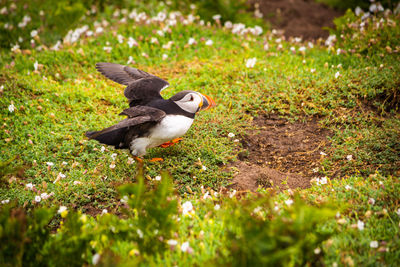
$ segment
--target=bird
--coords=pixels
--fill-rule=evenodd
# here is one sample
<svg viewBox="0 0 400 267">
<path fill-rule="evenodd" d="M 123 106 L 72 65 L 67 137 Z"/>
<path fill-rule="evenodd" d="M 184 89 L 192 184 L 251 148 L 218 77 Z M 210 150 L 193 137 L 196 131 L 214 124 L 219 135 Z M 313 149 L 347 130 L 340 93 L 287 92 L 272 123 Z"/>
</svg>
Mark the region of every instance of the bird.
<svg viewBox="0 0 400 267">
<path fill-rule="evenodd" d="M 125 85 L 124 96 L 129 100 L 129 107 L 122 111 L 119 115 L 123 115 L 127 117 L 118 123 L 102 130 L 98 131 L 90 131 L 86 132 L 86 136 L 90 139 L 94 139 L 103 144 L 114 146 L 117 149 L 129 149 L 130 153 L 137 159 L 141 161 L 140 157 L 145 156 L 147 149 L 160 146 L 163 147 L 168 147 L 182 140 L 182 136 L 187 132 L 193 123 L 195 116 L 199 111 L 206 110 L 215 106 L 215 101 L 211 97 L 192 90 L 186 90 L 179 92 L 168 99 L 164 99 L 159 92 L 170 86 L 168 82 L 156 76 L 135 68 L 118 64 L 101 62 L 96 64 L 96 69 L 104 76 L 120 84 Z M 164 160 L 161 158 L 154 158 L 153 161 Z"/>
</svg>

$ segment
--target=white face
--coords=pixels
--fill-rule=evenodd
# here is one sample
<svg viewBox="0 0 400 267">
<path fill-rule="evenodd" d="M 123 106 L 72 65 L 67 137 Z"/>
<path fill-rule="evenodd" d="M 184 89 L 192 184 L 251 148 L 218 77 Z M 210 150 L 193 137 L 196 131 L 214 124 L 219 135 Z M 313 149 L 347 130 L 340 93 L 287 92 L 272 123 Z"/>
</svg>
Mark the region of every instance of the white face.
<svg viewBox="0 0 400 267">
<path fill-rule="evenodd" d="M 184 96 L 183 98 L 178 101 L 175 101 L 176 104 L 181 108 L 186 111 L 190 113 L 195 113 L 199 111 L 203 103 L 203 100 L 201 95 L 197 93 L 193 92 L 194 93 L 189 93 Z"/>
</svg>

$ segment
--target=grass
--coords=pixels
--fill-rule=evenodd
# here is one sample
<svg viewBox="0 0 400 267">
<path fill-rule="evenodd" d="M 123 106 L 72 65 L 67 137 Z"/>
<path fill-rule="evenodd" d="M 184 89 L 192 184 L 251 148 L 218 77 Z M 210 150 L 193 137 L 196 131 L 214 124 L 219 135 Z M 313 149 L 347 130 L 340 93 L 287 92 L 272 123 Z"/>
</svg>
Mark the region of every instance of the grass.
<svg viewBox="0 0 400 267">
<path fill-rule="evenodd" d="M 400 68 L 398 52 L 379 51 L 383 57 L 372 54 L 358 57 L 356 53 L 338 54 L 335 49 L 318 44 L 297 43 L 269 33 L 238 35 L 217 24 L 201 25 L 199 18 L 186 25 L 181 22 L 189 17 L 178 15 L 178 23 L 172 26 L 161 36 L 156 33 L 166 27 L 166 22 L 119 21 L 127 15 L 112 16 L 114 6 L 104 12 L 82 21 L 81 25 L 87 24 L 95 32 L 94 20 L 106 19 L 110 23 L 103 32 L 92 37 L 81 36 L 77 42 L 63 45 L 58 51 L 47 49 L 2 49 L 0 53 L 1 87 L 0 111 L 2 122 L 0 138 L 1 150 L 0 159 L 3 163 L 0 191 L 1 200 L 14 200 L 29 211 L 42 206 L 67 206 L 71 209 L 97 213 L 103 209 L 115 214 L 121 214 L 121 204 L 117 186 L 136 181 L 138 165 L 130 162 L 128 152 L 113 149 L 86 139 L 84 133 L 89 130 L 101 129 L 121 120 L 116 114 L 128 106 L 123 94 L 123 87 L 108 80 L 95 71 L 95 62 L 110 62 L 126 64 L 130 55 L 136 63 L 132 65 L 168 80 L 171 85 L 162 95 L 169 97 L 182 90 L 192 89 L 210 95 L 219 104 L 216 108 L 199 114 L 183 142 L 170 148 L 151 148 L 146 158 L 163 157 L 162 163 L 145 163 L 143 176 L 151 181 L 165 170 L 171 175 L 174 190 L 178 192 L 180 202 L 191 201 L 195 207 L 195 216 L 184 217 L 174 230 L 179 244 L 188 241 L 195 252 L 191 255 L 178 250 L 161 252 L 150 259 L 152 263 L 172 265 L 182 262 L 189 265 L 211 263 L 250 264 L 249 252 L 256 253 L 255 259 L 274 250 L 262 250 L 263 244 L 254 233 L 260 233 L 274 240 L 293 232 L 309 233 L 308 238 L 300 235 L 292 240 L 308 239 L 309 244 L 293 243 L 288 255 L 307 255 L 301 262 L 291 258 L 284 264 L 394 265 L 398 264 L 399 234 L 398 197 L 400 119 L 396 95 Z M 329 184 L 298 191 L 299 198 L 293 198 L 288 190 L 270 197 L 266 192 L 259 193 L 268 199 L 260 204 L 267 209 L 260 220 L 253 221 L 252 212 L 259 203 L 250 197 L 247 203 L 222 196 L 204 200 L 205 191 L 217 190 L 229 184 L 232 173 L 220 171 L 222 167 L 234 161 L 242 146 L 227 136 L 229 132 L 241 137 L 252 125 L 252 118 L 262 113 L 276 113 L 293 121 L 312 116 L 321 117 L 321 124 L 333 131 L 329 156 L 324 160 L 321 175 L 328 175 Z M 306 222 L 299 219 L 299 228 L 279 228 L 281 217 L 267 208 L 270 202 L 286 210 L 284 201 L 291 197 L 304 216 L 311 216 L 321 208 L 321 220 L 307 228 Z M 134 261 L 128 254 L 134 249 L 143 250 L 130 241 L 119 242 L 116 238 L 110 255 L 106 253 L 107 242 L 93 246 L 111 258 L 118 254 L 124 262 Z M 104 218 L 100 216 L 90 222 L 99 235 L 89 237 L 101 240 L 101 233 L 110 238 L 101 228 L 113 224 L 121 226 L 125 221 L 116 217 Z M 37 203 L 34 198 L 44 192 L 55 195 Z M 246 61 L 254 56 L 258 60 L 253 68 L 246 68 Z M 44 33 L 41 29 L 35 45 L 49 44 L 40 37 Z M 134 38 L 139 45 L 128 47 L 128 37 Z M 366 224 L 363 231 L 354 226 L 360 220 Z M 288 216 L 301 216 L 289 206 Z M 379 241 L 379 248 L 370 248 L 370 241 Z M 248 227 L 244 222 L 257 223 L 259 228 Z M 162 47 L 170 41 L 174 41 L 169 50 Z M 223 207 L 220 212 L 214 211 L 217 202 Z M 56 228 L 62 219 L 58 217 L 52 224 Z M 187 44 L 190 37 L 197 41 L 194 45 Z M 243 214 L 230 214 L 235 209 L 242 210 Z M 210 47 L 205 44 L 209 38 L 214 42 Z M 8 111 L 11 104 L 16 108 L 13 112 Z M 319 246 L 322 253 L 312 253 Z M 26 187 L 30 182 L 34 185 L 32 190 Z M 118 35 L 124 36 L 121 44 L 118 40 Z M 110 53 L 103 47 L 112 47 Z M 341 216 L 332 216 L 339 210 Z M 320 228 L 318 234 L 312 226 Z M 353 160 L 345 159 L 352 154 Z M 280 235 L 270 234 L 276 230 Z M 35 71 L 35 62 L 40 64 Z M 264 50 L 266 42 L 270 48 Z M 304 46 L 305 52 L 298 51 Z"/>
</svg>

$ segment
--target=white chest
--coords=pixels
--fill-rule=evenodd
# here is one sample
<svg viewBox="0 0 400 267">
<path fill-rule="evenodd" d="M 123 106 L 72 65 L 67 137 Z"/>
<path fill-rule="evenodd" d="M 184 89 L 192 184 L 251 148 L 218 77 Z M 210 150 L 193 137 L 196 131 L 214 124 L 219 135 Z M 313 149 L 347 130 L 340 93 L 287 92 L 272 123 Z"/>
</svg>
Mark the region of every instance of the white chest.
<svg viewBox="0 0 400 267">
<path fill-rule="evenodd" d="M 187 132 L 193 123 L 194 119 L 185 116 L 179 115 L 168 115 L 162 119 L 158 125 L 154 128 L 153 128 L 151 133 L 148 138 L 152 140 L 152 145 L 157 146 L 163 143 L 182 136 Z"/>
</svg>

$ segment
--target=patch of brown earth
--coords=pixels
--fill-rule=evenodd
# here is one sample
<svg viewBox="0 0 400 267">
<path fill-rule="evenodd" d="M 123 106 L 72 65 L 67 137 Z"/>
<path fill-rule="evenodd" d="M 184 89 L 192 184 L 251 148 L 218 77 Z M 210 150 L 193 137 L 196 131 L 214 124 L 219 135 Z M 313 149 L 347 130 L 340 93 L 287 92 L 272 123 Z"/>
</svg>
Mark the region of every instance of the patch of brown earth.
<svg viewBox="0 0 400 267">
<path fill-rule="evenodd" d="M 305 188 L 310 186 L 310 180 L 318 175 L 321 160 L 324 156 L 324 148 L 330 145 L 327 137 L 332 134 L 330 131 L 321 127 L 315 117 L 304 122 L 290 122 L 273 114 L 269 116 L 260 116 L 253 121 L 258 129 L 249 131 L 247 136 L 243 138 L 242 142 L 246 151 L 239 154 L 239 162 L 235 163 L 232 168 L 237 172 L 230 187 L 240 190 L 255 190 L 260 186 L 265 188 L 278 186 L 282 189 L 292 188 Z"/>
<path fill-rule="evenodd" d="M 333 19 L 343 15 L 343 12 L 334 10 L 324 5 L 311 0 L 249 0 L 253 7 L 256 2 L 259 6 L 259 11 L 263 14 L 263 18 L 270 23 L 271 23 L 274 28 L 284 30 L 285 37 L 302 37 L 308 40 L 328 37 L 329 33 L 327 30 L 323 29 L 325 27 L 334 28 Z"/>
</svg>

